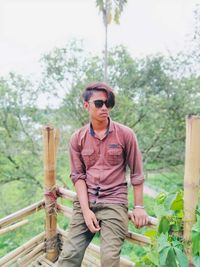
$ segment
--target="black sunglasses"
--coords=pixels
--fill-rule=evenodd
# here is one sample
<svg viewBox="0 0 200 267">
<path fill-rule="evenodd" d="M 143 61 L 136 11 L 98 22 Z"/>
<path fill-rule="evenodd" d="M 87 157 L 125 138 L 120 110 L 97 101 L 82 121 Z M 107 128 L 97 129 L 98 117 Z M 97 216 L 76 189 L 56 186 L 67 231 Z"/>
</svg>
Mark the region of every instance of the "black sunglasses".
<svg viewBox="0 0 200 267">
<path fill-rule="evenodd" d="M 102 101 L 104 100 L 96 100 L 92 101 L 88 101 L 88 103 L 94 103 L 95 107 L 98 108 L 102 108 L 104 104 L 106 104 L 104 105 L 108 108 L 112 108 L 113 106 L 108 100 Z"/>
</svg>

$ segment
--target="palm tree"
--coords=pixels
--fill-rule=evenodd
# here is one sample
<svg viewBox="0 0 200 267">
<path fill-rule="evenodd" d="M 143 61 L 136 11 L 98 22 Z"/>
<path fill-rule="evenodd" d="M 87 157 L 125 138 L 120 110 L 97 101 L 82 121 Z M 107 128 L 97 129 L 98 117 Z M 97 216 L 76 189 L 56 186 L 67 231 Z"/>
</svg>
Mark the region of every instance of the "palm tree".
<svg viewBox="0 0 200 267">
<path fill-rule="evenodd" d="M 127 2 L 127 0 L 96 0 L 96 5 L 98 8 L 100 12 L 102 12 L 103 17 L 103 21 L 105 29 L 105 38 L 104 57 L 104 80 L 106 83 L 107 79 L 107 64 L 108 40 L 108 25 L 113 21 L 118 24 L 119 24 L 119 19 L 124 7 L 124 6 Z"/>
</svg>

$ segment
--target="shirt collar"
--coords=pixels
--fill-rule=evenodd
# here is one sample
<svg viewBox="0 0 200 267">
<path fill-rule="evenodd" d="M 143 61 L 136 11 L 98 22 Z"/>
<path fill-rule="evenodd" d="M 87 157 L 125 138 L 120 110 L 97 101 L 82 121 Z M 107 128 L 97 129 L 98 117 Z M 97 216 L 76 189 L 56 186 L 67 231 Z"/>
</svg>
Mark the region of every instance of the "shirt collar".
<svg viewBox="0 0 200 267">
<path fill-rule="evenodd" d="M 106 131 L 106 135 L 107 135 L 111 132 L 113 131 L 113 123 L 110 117 L 108 117 L 109 123 L 108 121 L 108 126 Z M 89 128 L 89 133 L 93 136 L 95 136 L 95 133 L 91 122 L 90 121 Z"/>
</svg>

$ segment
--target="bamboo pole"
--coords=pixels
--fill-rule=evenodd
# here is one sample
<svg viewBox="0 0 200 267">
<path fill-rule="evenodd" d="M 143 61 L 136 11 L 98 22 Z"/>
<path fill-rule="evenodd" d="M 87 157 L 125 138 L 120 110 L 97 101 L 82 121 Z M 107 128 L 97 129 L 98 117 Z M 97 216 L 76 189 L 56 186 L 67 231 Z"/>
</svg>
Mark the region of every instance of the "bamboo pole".
<svg viewBox="0 0 200 267">
<path fill-rule="evenodd" d="M 44 252 L 42 251 L 40 251 L 36 254 L 25 263 L 22 265 L 18 265 L 14 267 L 31 267 L 29 266 L 34 267 L 35 266 L 34 263 L 35 261 L 39 261 L 37 260 L 41 257 L 40 256 L 44 255 Z M 39 266 L 41 267 L 41 265 Z"/>
<path fill-rule="evenodd" d="M 58 191 L 61 197 L 67 199 L 74 200 L 74 199 L 76 196 L 77 195 L 76 192 L 70 190 L 60 187 L 59 186 Z"/>
<path fill-rule="evenodd" d="M 195 222 L 195 210 L 198 203 L 198 196 L 200 180 L 200 116 L 188 116 L 186 119 L 186 140 L 185 159 L 185 163 L 184 186 L 184 239 L 186 242 L 186 251 L 189 261 L 191 261 L 191 232 L 192 227 Z"/>
<path fill-rule="evenodd" d="M 0 266 L 4 266 L 2 265 L 6 264 L 12 260 L 16 257 L 16 258 L 23 252 L 29 248 L 33 246 L 33 244 L 37 244 L 38 242 L 42 242 L 41 241 L 44 237 L 44 233 L 42 233 L 38 235 L 21 246 L 14 250 L 9 253 L 2 258 L 0 258 Z"/>
<path fill-rule="evenodd" d="M 30 260 L 37 254 L 42 251 L 44 252 L 44 242 L 41 243 L 35 247 L 32 251 L 25 256 L 17 260 L 17 264 L 20 266 L 23 266 L 24 265 Z"/>
<path fill-rule="evenodd" d="M 45 193 L 45 197 L 46 227 L 46 237 L 47 241 L 52 239 L 56 237 L 57 233 L 57 224 L 56 203 L 56 197 L 55 199 L 56 191 L 56 156 L 57 148 L 58 144 L 59 134 L 58 130 L 53 128 L 49 126 L 45 126 L 43 130 L 44 150 L 44 177 Z M 52 244 L 47 249 L 47 260 L 53 261 L 57 259 L 58 254 L 58 250 L 56 246 Z"/>
<path fill-rule="evenodd" d="M 44 256 L 42 256 L 39 260 L 38 258 L 38 262 L 39 262 L 43 265 L 41 266 L 52 266 L 52 262 L 51 262 Z M 45 265 L 45 264 L 46 264 L 47 265 Z M 53 266 L 54 266 L 54 265 L 53 264 Z"/>
<path fill-rule="evenodd" d="M 152 243 L 150 238 L 141 234 L 139 234 L 134 232 L 128 231 L 127 236 L 126 234 L 126 238 L 129 242 L 136 243 L 142 246 L 149 244 L 151 244 Z"/>
<path fill-rule="evenodd" d="M 15 222 L 37 211 L 38 211 L 43 208 L 44 204 L 44 200 L 42 200 L 29 206 L 16 212 L 5 217 L 1 219 L 0 220 L 0 228 L 2 228 Z"/>
<path fill-rule="evenodd" d="M 3 234 L 4 234 L 10 231 L 15 230 L 20 227 L 28 223 L 29 222 L 26 218 L 26 220 L 24 220 L 20 222 L 14 224 L 2 229 L 0 229 L 0 235 Z"/>
</svg>

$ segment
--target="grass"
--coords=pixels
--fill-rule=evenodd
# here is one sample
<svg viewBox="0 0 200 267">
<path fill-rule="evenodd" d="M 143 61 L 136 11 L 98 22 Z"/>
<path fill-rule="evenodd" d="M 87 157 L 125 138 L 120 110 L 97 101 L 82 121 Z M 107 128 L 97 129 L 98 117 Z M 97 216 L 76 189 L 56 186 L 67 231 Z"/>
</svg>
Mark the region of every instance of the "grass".
<svg viewBox="0 0 200 267">
<path fill-rule="evenodd" d="M 166 172 L 165 173 L 151 174 L 146 178 L 146 182 L 145 184 L 156 191 L 157 192 L 173 192 L 183 188 L 183 177 L 176 173 L 172 173 Z"/>
</svg>

